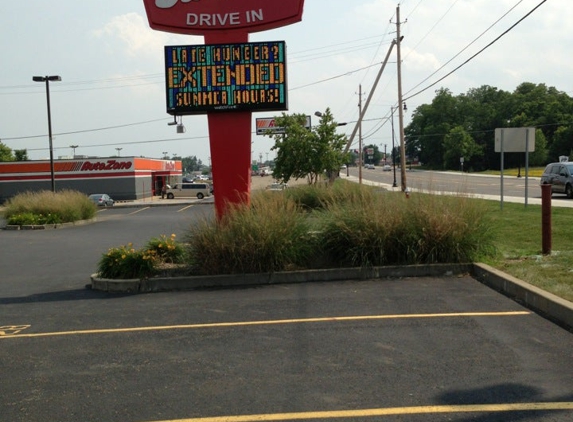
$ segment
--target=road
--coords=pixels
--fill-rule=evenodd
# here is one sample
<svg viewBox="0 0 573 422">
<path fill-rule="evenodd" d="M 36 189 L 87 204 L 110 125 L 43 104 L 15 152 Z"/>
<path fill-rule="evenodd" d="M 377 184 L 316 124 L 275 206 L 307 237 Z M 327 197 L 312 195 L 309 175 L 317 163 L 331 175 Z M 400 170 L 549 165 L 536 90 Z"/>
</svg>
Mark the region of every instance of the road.
<svg viewBox="0 0 573 422">
<path fill-rule="evenodd" d="M 502 201 L 501 176 L 466 173 L 430 171 L 413 169 L 406 171 L 406 185 L 411 190 L 416 191 L 476 195 L 474 196 L 498 201 Z M 541 189 L 539 185 L 539 178 L 529 177 L 526 182 L 526 177 L 503 176 L 503 201 L 521 203 L 525 204 L 527 199 L 527 204 L 541 204 Z M 399 168 L 396 169 L 396 183 L 397 187 L 393 188 L 394 176 L 392 171 L 383 171 L 381 166 L 373 170 L 362 169 L 362 178 L 365 183 L 378 184 L 389 189 L 401 190 L 401 176 Z M 560 207 L 573 207 L 573 200 L 568 199 L 565 195 L 554 194 L 552 198 L 552 205 Z M 350 167 L 348 171 L 341 170 L 341 178 L 345 178 L 348 172 L 354 182 L 359 180 L 359 171 L 357 167 Z M 527 198 L 525 194 L 527 182 Z"/>
</svg>

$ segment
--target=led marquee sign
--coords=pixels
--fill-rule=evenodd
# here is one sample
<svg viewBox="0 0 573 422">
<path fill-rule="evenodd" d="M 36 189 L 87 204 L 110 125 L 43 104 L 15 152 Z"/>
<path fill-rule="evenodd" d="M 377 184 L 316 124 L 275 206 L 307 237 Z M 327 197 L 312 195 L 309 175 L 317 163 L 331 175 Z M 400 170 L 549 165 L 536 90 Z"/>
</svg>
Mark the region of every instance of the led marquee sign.
<svg viewBox="0 0 573 422">
<path fill-rule="evenodd" d="M 287 110 L 286 47 L 284 41 L 227 44 L 180 46 L 165 46 L 167 112 L 172 115 L 204 114 L 209 112 L 232 111 Z"/>
</svg>

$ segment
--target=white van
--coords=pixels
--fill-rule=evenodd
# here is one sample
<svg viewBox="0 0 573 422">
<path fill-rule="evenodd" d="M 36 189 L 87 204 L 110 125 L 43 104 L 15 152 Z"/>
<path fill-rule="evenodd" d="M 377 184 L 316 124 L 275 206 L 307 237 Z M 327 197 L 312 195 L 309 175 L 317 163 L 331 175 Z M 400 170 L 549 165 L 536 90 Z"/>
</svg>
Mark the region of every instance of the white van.
<svg viewBox="0 0 573 422">
<path fill-rule="evenodd" d="M 203 198 L 211 195 L 211 185 L 207 183 L 182 183 L 180 184 L 176 184 L 172 187 L 166 190 L 166 196 L 168 199 L 181 198 L 186 198 L 195 197 L 199 199 L 203 199 Z"/>
</svg>

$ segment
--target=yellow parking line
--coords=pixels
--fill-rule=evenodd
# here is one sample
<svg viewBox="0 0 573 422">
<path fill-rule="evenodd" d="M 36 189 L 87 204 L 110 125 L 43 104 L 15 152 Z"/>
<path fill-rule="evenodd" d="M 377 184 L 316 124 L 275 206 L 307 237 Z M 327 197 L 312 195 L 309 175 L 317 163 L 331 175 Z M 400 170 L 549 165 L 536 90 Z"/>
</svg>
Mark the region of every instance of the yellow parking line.
<svg viewBox="0 0 573 422">
<path fill-rule="evenodd" d="M 345 411 L 329 411 L 271 414 L 260 414 L 237 416 L 210 417 L 153 421 L 154 422 L 246 422 L 269 421 L 307 420 L 316 419 L 353 418 L 381 417 L 379 416 L 449 413 L 483 413 L 529 411 L 554 411 L 573 410 L 573 402 L 547 402 L 543 403 L 519 403 L 497 404 L 457 405 L 426 406 L 404 407 L 369 409 Z"/>
<path fill-rule="evenodd" d="M 35 333 L 1 336 L 0 339 L 13 338 L 21 338 L 44 337 L 91 334 L 100 334 L 133 332 L 156 331 L 188 329 L 221 328 L 271 325 L 288 324 L 332 322 L 371 320 L 400 319 L 431 318 L 474 317 L 498 317 L 530 315 L 532 312 L 524 311 L 515 311 L 513 312 L 480 312 L 458 313 L 411 314 L 380 315 L 360 316 L 336 317 L 328 317 L 297 319 L 291 319 L 260 321 L 249 321 L 233 322 L 190 324 L 166 326 L 133 327 L 127 328 L 101 329 L 83 330 L 41 333 Z"/>
</svg>

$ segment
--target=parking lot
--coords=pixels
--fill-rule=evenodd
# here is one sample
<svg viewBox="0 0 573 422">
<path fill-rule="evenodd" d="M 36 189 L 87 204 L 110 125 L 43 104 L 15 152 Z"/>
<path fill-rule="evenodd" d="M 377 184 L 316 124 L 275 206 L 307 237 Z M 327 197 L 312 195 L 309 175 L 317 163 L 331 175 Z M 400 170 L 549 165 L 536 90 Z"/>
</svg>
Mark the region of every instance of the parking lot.
<svg viewBox="0 0 573 422">
<path fill-rule="evenodd" d="M 99 257 L 107 248 L 128 242 L 140 245 L 152 236 L 174 233 L 183 238 L 187 226 L 212 213 L 212 206 L 186 204 L 181 206 L 108 209 L 100 212 L 96 223 L 58 230 L 18 232 L 0 231 L 0 374 L 0 412 L 6 421 L 268 421 L 272 420 L 495 421 L 570 421 L 573 417 L 573 335 L 466 275 L 455 276 L 310 283 L 136 295 L 113 295 L 84 289 Z"/>
</svg>

